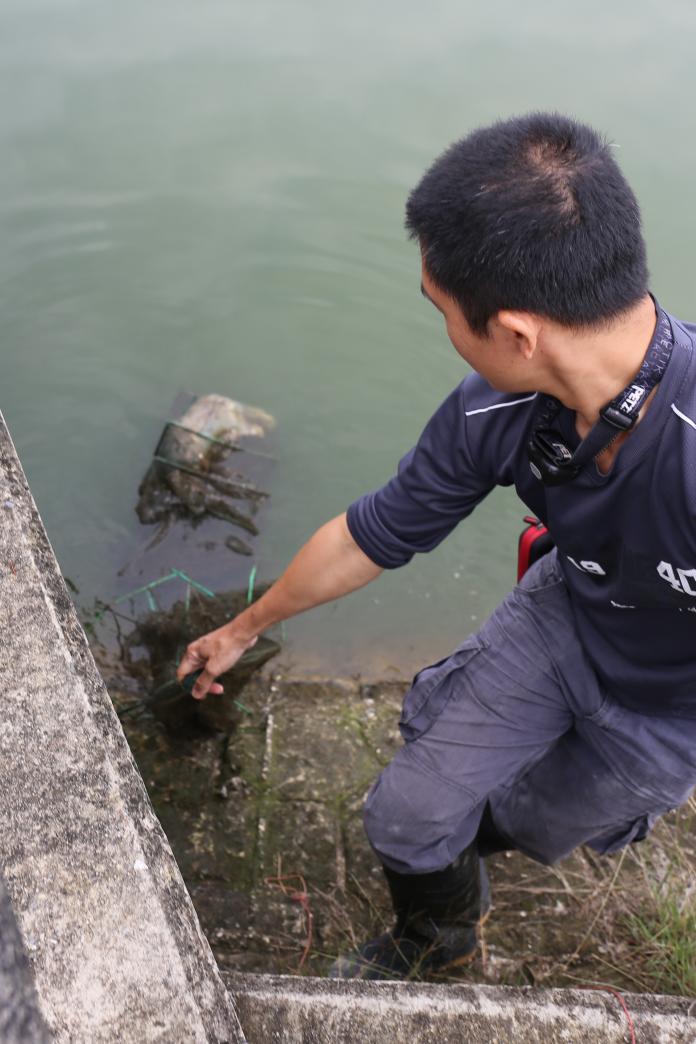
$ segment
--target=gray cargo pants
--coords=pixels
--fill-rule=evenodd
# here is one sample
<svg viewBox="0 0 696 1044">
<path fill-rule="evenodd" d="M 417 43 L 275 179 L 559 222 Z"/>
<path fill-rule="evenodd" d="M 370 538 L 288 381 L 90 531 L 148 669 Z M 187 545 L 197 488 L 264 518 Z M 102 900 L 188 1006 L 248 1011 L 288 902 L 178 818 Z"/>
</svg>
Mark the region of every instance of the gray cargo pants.
<svg viewBox="0 0 696 1044">
<path fill-rule="evenodd" d="M 575 634 L 568 594 L 553 551 L 536 563 L 475 635 L 470 636 L 450 657 L 420 672 L 406 696 L 399 725 L 405 743 L 371 789 L 363 812 L 367 836 L 382 861 L 398 872 L 422 873 L 443 869 L 475 838 L 487 800 L 496 828 L 518 849 L 542 863 L 554 863 L 585 842 L 602 854 L 644 837 L 658 817 L 686 800 L 696 781 L 696 719 L 645 716 L 621 706 L 602 688 Z"/>
</svg>

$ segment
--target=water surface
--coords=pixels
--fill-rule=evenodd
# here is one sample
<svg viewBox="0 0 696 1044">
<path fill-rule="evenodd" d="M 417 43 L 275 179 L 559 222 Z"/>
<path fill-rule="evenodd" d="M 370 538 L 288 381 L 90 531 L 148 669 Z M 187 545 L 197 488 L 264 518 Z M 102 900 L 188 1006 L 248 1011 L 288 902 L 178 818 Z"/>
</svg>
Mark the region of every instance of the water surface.
<svg viewBox="0 0 696 1044">
<path fill-rule="evenodd" d="M 427 164 L 450 141 L 478 124 L 519 111 L 556 108 L 592 122 L 609 135 L 642 202 L 655 291 L 666 308 L 693 319 L 691 246 L 696 232 L 692 174 L 696 149 L 691 108 L 696 76 L 691 46 L 696 10 L 685 2 L 495 4 L 364 2 L 153 0 L 0 0 L 0 310 L 4 364 L 2 405 L 61 566 L 80 589 L 79 602 L 110 597 L 151 576 L 147 557 L 119 578 L 118 570 L 146 537 L 134 514 L 137 485 L 177 394 L 215 391 L 267 408 L 278 418 L 278 460 L 273 479 L 273 504 L 256 561 L 261 576 L 274 576 L 314 527 L 387 478 L 438 403 L 465 373 L 433 309 L 419 296 L 418 252 L 403 233 L 403 200 Z M 436 551 L 343 601 L 292 622 L 288 658 L 317 670 L 409 672 L 424 661 L 437 659 L 475 627 L 511 585 L 521 507 L 510 490 L 499 490 Z M 220 590 L 236 579 L 241 566 L 220 550 L 196 565 Z M 181 547 L 182 569 L 194 539 Z"/>
</svg>

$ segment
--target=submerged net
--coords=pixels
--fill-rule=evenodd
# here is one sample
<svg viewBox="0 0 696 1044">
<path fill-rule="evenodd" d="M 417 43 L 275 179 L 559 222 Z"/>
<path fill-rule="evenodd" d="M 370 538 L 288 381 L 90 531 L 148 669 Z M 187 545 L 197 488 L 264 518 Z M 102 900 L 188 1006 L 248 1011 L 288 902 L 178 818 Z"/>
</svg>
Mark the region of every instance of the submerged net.
<svg viewBox="0 0 696 1044">
<path fill-rule="evenodd" d="M 137 697 L 125 707 L 119 708 L 120 717 L 149 711 L 174 730 L 191 724 L 202 706 L 190 694 L 176 679 L 176 669 L 183 653 L 189 643 L 229 622 L 268 589 L 269 583 L 256 584 L 256 567 L 252 567 L 247 585 L 243 589 L 215 594 L 181 571 L 174 569 L 168 574 L 119 597 L 113 604 L 100 603 L 95 619 L 113 618 L 118 634 L 121 666 L 132 681 Z M 238 712 L 247 710 L 238 698 L 252 675 L 281 650 L 280 642 L 263 634 L 254 646 L 245 653 L 230 670 L 219 676 L 225 694 L 213 698 L 221 719 L 225 719 L 225 729 L 233 725 Z M 173 581 L 186 584 L 184 597 L 177 600 L 167 608 L 160 607 L 155 599 L 160 588 Z M 116 606 L 125 601 L 130 603 L 131 615 L 123 614 Z M 136 615 L 136 601 L 145 601 L 149 609 Z"/>
</svg>

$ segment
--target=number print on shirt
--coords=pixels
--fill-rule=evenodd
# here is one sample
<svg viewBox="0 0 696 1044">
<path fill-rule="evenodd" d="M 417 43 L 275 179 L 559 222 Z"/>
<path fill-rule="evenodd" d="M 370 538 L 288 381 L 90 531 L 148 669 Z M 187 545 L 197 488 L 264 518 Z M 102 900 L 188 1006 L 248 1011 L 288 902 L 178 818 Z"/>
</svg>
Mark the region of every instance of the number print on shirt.
<svg viewBox="0 0 696 1044">
<path fill-rule="evenodd" d="M 566 556 L 571 563 L 579 570 L 586 573 L 599 576 L 603 576 L 606 575 L 605 571 L 599 563 L 587 560 L 582 560 L 579 562 L 570 556 Z"/>
<path fill-rule="evenodd" d="M 662 560 L 657 567 L 657 573 L 664 580 L 676 591 L 696 597 L 696 568 L 688 569 L 676 568 L 670 563 Z"/>
</svg>

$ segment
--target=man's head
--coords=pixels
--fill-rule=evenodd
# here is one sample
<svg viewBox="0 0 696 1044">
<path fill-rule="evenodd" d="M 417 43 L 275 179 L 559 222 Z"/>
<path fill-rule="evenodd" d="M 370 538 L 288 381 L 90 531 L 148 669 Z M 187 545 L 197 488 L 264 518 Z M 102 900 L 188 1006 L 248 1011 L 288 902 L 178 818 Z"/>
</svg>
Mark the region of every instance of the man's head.
<svg viewBox="0 0 696 1044">
<path fill-rule="evenodd" d="M 577 331 L 605 327 L 646 297 L 648 277 L 638 202 L 615 161 L 611 146 L 589 127 L 558 114 L 534 113 L 478 129 L 453 145 L 437 159 L 410 195 L 406 209 L 406 228 L 421 243 L 425 280 L 434 292 L 428 296 L 444 295 L 456 303 L 476 340 L 489 337 L 489 323 L 502 313 L 527 314 Z"/>
</svg>

